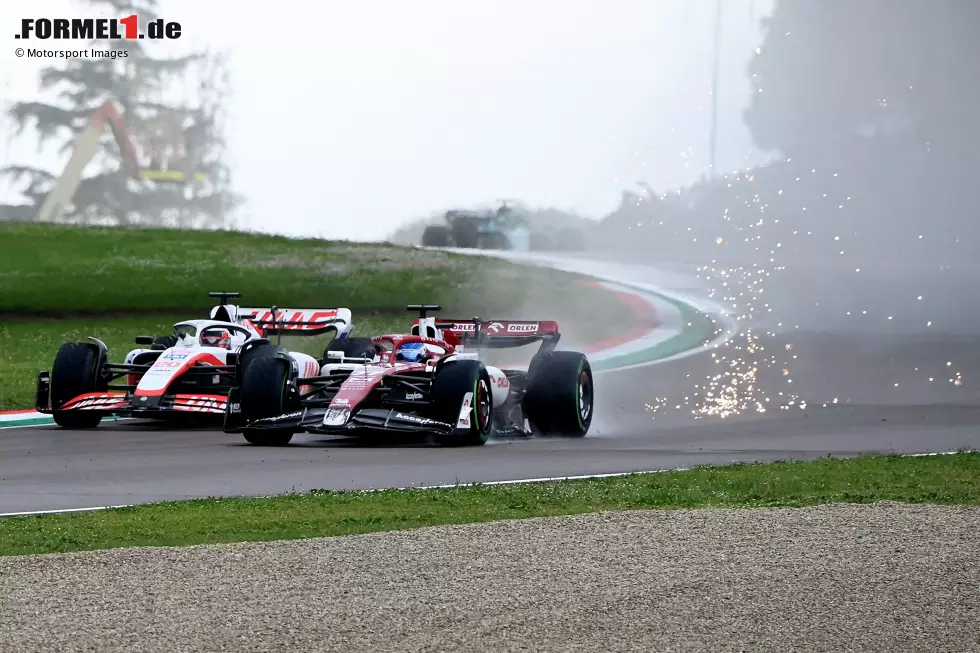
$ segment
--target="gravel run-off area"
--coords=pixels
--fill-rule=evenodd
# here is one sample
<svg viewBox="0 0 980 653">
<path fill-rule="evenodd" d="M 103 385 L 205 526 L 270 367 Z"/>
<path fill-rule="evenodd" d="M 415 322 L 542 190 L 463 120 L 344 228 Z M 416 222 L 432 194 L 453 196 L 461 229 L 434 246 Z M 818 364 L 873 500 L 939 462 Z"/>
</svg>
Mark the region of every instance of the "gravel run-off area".
<svg viewBox="0 0 980 653">
<path fill-rule="evenodd" d="M 980 508 L 884 504 L 866 506 L 834 505 L 803 509 L 641 511 L 491 523 L 303 541 L 107 551 L 59 555 L 0 558 L 0 651 L 127 651 L 237 651 L 799 651 L 980 651 Z"/>
</svg>

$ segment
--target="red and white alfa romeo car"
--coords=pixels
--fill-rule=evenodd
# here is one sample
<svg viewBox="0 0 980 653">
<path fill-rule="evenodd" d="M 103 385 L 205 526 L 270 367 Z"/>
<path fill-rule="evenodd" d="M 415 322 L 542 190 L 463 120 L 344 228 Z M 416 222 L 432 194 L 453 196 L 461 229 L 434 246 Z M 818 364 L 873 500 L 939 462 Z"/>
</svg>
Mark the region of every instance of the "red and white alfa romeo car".
<svg viewBox="0 0 980 653">
<path fill-rule="evenodd" d="M 409 333 L 347 339 L 351 346 L 326 352 L 323 364 L 312 373 L 295 362 L 293 355 L 262 340 L 247 344 L 239 357 L 238 385 L 230 390 L 224 431 L 243 434 L 250 444 L 281 447 L 299 432 L 349 436 L 391 433 L 434 435 L 441 444 L 452 446 L 484 445 L 492 434 L 585 436 L 591 425 L 594 401 L 593 376 L 589 360 L 580 352 L 555 350 L 560 337 L 557 321 L 453 320 L 427 316 L 427 312 L 440 310 L 439 306 L 411 305 L 407 309 L 420 312 Z M 482 349 L 520 347 L 540 344 L 527 369 L 502 369 L 481 361 Z"/>
<path fill-rule="evenodd" d="M 109 351 L 103 342 L 93 337 L 87 342 L 64 343 L 57 352 L 51 371 L 40 371 L 37 383 L 36 410 L 51 415 L 60 427 L 75 429 L 96 427 L 105 416 L 115 416 L 161 419 L 211 416 L 220 421 L 225 414 L 229 388 L 240 385 L 246 367 L 238 364 L 239 351 L 248 344 L 283 335 L 319 335 L 334 331 L 338 336 L 327 348 L 342 350 L 353 328 L 351 310 L 345 308 L 302 309 L 244 308 L 228 304 L 227 299 L 240 297 L 240 293 L 209 293 L 209 297 L 220 298 L 220 304 L 211 309 L 210 319 L 191 319 L 174 324 L 172 336 L 138 336 L 135 343 L 144 346 L 130 351 L 121 364 L 109 363 Z M 300 352 L 289 352 L 289 356 L 305 374 L 315 375 L 321 367 L 318 359 Z"/>
</svg>

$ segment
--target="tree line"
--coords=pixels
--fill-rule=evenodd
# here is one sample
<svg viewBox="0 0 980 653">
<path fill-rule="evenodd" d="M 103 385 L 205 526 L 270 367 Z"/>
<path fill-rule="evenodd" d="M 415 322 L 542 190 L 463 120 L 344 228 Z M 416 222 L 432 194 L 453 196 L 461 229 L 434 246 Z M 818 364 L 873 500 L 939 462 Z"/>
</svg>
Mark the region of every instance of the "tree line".
<svg viewBox="0 0 980 653">
<path fill-rule="evenodd" d="M 39 72 L 39 89 L 46 99 L 17 100 L 7 109 L 19 136 L 31 129 L 42 147 L 53 143 L 62 157 L 70 154 L 77 139 L 108 101 L 122 117 L 122 127 L 109 123 L 101 136 L 101 147 L 89 164 L 61 218 L 69 223 L 210 228 L 228 227 L 230 211 L 241 201 L 231 190 L 230 175 L 224 158 L 225 144 L 223 129 L 225 104 L 230 88 L 227 59 L 221 54 L 207 51 L 192 52 L 178 57 L 158 56 L 152 41 L 128 40 L 113 42 L 112 49 L 128 51 L 123 57 L 90 57 L 54 61 Z M 0 205 L 0 218 L 34 221 L 58 180 L 62 170 L 30 163 L 14 163 L 0 169 L 0 176 L 11 182 L 21 197 L 16 202 Z M 144 24 L 158 19 L 158 0 L 85 0 L 108 15 L 139 14 Z M 125 141 L 120 131 L 128 132 L 128 140 L 134 144 L 137 161 L 131 162 Z M 103 42 L 92 41 L 88 47 L 104 46 Z"/>
<path fill-rule="evenodd" d="M 871 256 L 920 256 L 923 241 L 932 241 L 928 254 L 950 260 L 975 258 L 970 246 L 980 234 L 974 191 L 976 170 L 980 169 L 980 123 L 974 115 L 980 94 L 980 3 L 946 0 L 777 0 L 771 15 L 763 19 L 765 35 L 745 74 L 754 94 L 743 118 L 758 149 L 772 153 L 773 162 L 753 169 L 720 174 L 673 194 L 625 192 L 620 207 L 605 219 L 594 237 L 605 245 L 630 230 L 630 241 L 650 250 L 701 252 L 708 246 L 718 256 L 797 249 L 818 257 L 837 257 L 843 251 Z"/>
</svg>

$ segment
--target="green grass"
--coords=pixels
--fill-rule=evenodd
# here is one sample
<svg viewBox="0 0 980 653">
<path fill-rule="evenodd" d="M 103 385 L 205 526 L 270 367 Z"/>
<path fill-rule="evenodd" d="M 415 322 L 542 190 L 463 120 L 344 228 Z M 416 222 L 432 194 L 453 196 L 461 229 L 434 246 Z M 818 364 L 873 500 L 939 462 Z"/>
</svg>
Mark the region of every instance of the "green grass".
<svg viewBox="0 0 980 653">
<path fill-rule="evenodd" d="M 610 337 L 631 327 L 632 310 L 611 293 L 578 283 L 583 277 L 541 268 L 514 265 L 498 260 L 378 244 L 362 244 L 225 232 L 188 232 L 164 229 L 99 228 L 9 223 L 0 225 L 0 411 L 32 407 L 37 372 L 49 368 L 61 343 L 95 336 L 105 341 L 116 363 L 132 348 L 135 335 L 167 335 L 175 321 L 202 316 L 217 302 L 207 297 L 207 291 L 239 291 L 241 306 L 305 308 L 350 307 L 360 335 L 405 331 L 414 317 L 405 311 L 406 303 L 439 303 L 446 317 L 514 319 L 559 319 L 563 334 L 562 346 L 574 346 Z M 294 339 L 286 345 L 311 353 L 323 352 L 323 340 Z M 585 317 L 594 312 L 610 318 L 602 323 Z"/>
<path fill-rule="evenodd" d="M 739 465 L 611 478 L 500 486 L 479 486 L 424 490 L 390 490 L 375 492 L 318 492 L 261 499 L 212 499 L 143 505 L 138 507 L 83 513 L 21 517 L 0 520 L 0 555 L 36 554 L 135 546 L 166 546 L 310 538 L 508 519 L 588 513 L 605 510 L 806 506 L 832 502 L 869 503 L 880 501 L 980 505 L 980 453 L 960 453 L 956 455 L 925 457 L 872 456 L 852 459 Z"/>
<path fill-rule="evenodd" d="M 345 306 L 364 312 L 402 312 L 406 303 L 438 303 L 450 310 L 494 312 L 512 310 L 533 295 L 528 268 L 494 260 L 381 244 L 291 238 L 233 232 L 191 232 L 167 229 L 104 228 L 10 223 L 0 225 L 0 312 L 10 317 L 23 313 L 64 317 L 70 314 L 133 314 L 182 312 L 209 306 L 207 291 L 242 291 L 244 306 L 321 307 Z M 532 274 L 537 283 L 560 283 L 569 276 L 541 270 Z"/>
</svg>

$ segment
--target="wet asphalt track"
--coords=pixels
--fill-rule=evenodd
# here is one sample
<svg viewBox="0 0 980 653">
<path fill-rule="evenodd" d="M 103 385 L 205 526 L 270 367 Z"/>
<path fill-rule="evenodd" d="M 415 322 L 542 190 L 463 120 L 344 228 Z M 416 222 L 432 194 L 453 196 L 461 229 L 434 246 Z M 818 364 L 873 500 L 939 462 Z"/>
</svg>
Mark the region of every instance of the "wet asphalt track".
<svg viewBox="0 0 980 653">
<path fill-rule="evenodd" d="M 635 471 L 741 460 L 801 459 L 872 452 L 928 452 L 980 447 L 980 392 L 973 382 L 980 377 L 980 340 L 965 332 L 951 333 L 916 327 L 897 329 L 851 329 L 847 323 L 813 322 L 761 341 L 765 351 L 738 362 L 745 349 L 739 338 L 729 347 L 659 365 L 603 374 L 597 378 L 597 422 L 584 440 L 551 439 L 496 442 L 479 449 L 444 449 L 423 444 L 373 446 L 299 435 L 288 448 L 265 449 L 247 446 L 241 438 L 212 429 L 164 430 L 152 425 L 108 424 L 89 432 L 67 432 L 51 427 L 0 430 L 0 512 L 64 509 L 222 495 L 259 495 L 320 488 L 365 489 Z M 765 414 L 752 411 L 726 417 L 696 415 L 698 386 L 730 365 L 736 359 L 735 370 L 759 367 L 752 389 L 758 398 L 770 397 Z M 791 390 L 808 403 L 779 409 Z M 949 382 L 959 372 L 961 385 Z"/>
</svg>

